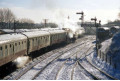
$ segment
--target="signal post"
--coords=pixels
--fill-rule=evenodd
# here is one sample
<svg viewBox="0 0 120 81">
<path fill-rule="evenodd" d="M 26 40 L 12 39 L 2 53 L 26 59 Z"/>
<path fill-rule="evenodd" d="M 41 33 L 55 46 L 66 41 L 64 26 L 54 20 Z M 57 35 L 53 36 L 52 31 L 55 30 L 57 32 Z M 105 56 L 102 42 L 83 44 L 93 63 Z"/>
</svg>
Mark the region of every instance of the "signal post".
<svg viewBox="0 0 120 81">
<path fill-rule="evenodd" d="M 98 27 L 102 26 L 101 25 L 101 20 L 99 20 L 99 25 L 97 22 L 97 18 L 96 17 L 94 18 L 90 18 L 92 19 L 90 20 L 95 22 L 96 32 L 96 52 L 98 56 L 98 48 L 99 50 L 98 46 L 99 42 L 98 37 Z"/>
</svg>

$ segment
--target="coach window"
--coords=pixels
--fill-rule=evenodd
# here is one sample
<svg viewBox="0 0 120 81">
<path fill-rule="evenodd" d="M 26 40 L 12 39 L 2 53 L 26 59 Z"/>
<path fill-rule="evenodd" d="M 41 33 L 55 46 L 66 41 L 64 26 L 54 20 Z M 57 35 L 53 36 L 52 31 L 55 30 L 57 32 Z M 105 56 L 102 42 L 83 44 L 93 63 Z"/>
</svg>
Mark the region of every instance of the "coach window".
<svg viewBox="0 0 120 81">
<path fill-rule="evenodd" d="M 53 35 L 53 40 L 55 40 L 55 35 Z"/>
<path fill-rule="evenodd" d="M 32 40 L 32 48 L 34 45 L 34 37 Z"/>
<path fill-rule="evenodd" d="M 2 50 L 2 47 L 0 47 L 0 50 Z"/>
<path fill-rule="evenodd" d="M 45 42 L 46 37 L 44 35 L 44 44 Z"/>
<path fill-rule="evenodd" d="M 61 38 L 60 37 L 60 34 L 58 34 L 58 38 L 57 39 Z"/>
<path fill-rule="evenodd" d="M 52 35 L 52 40 L 54 40 L 54 35 Z"/>
<path fill-rule="evenodd" d="M 41 37 L 41 45 L 43 42 L 43 37 Z"/>
<path fill-rule="evenodd" d="M 26 46 L 26 41 L 24 41 L 24 42 L 25 47 L 24 45 L 25 49 L 27 45 Z"/>
<path fill-rule="evenodd" d="M 38 42 L 36 37 L 36 39 L 36 46 L 37 44 Z"/>
<path fill-rule="evenodd" d="M 45 37 L 45 43 L 46 41 L 46 35 Z"/>
<path fill-rule="evenodd" d="M 15 43 L 15 46 L 17 46 L 17 43 Z"/>
<path fill-rule="evenodd" d="M 9 49 L 9 53 L 10 55 L 12 50 L 11 49 L 11 44 L 8 46 L 10 47 Z"/>
<path fill-rule="evenodd" d="M 46 36 L 46 41 L 47 43 L 48 36 Z"/>
<path fill-rule="evenodd" d="M 48 39 L 48 36 L 46 36 L 46 43 Z"/>
<path fill-rule="evenodd" d="M 54 40 L 56 40 L 57 39 L 55 34 L 54 36 Z"/>
<path fill-rule="evenodd" d="M 34 38 L 34 46 L 36 46 L 36 38 Z"/>
<path fill-rule="evenodd" d="M 45 35 L 44 37 L 44 44 L 45 42 Z"/>
<path fill-rule="evenodd" d="M 39 46 L 41 43 L 40 44 L 41 41 L 41 37 L 39 37 Z"/>
<path fill-rule="evenodd" d="M 7 45 L 5 45 L 5 49 L 7 49 Z"/>
<path fill-rule="evenodd" d="M 58 36 L 58 35 L 57 33 L 55 36 L 55 40 Z"/>
<path fill-rule="evenodd" d="M 42 44 L 42 37 L 40 37 L 40 44 Z"/>
<path fill-rule="evenodd" d="M 44 36 L 44 44 L 46 40 L 46 36 Z"/>
<path fill-rule="evenodd" d="M 0 46 L 0 58 L 4 57 L 3 56 L 2 46 L 1 48 Z"/>
<path fill-rule="evenodd" d="M 10 47 L 11 49 L 11 45 L 10 43 Z"/>
<path fill-rule="evenodd" d="M 42 37 L 40 37 L 40 44 L 42 44 Z"/>
<path fill-rule="evenodd" d="M 39 46 L 41 43 L 41 37 L 39 37 Z"/>
<path fill-rule="evenodd" d="M 19 47 L 18 45 L 19 49 L 17 50 L 21 50 L 20 41 L 19 43 Z"/>
<path fill-rule="evenodd" d="M 44 42 L 44 36 L 42 37 L 43 39 L 43 44 Z"/>
<path fill-rule="evenodd" d="M 7 44 L 6 46 L 5 44 L 5 56 L 9 55 L 8 54 Z"/>
<path fill-rule="evenodd" d="M 23 40 L 21 43 L 23 49 L 24 49 Z"/>
<path fill-rule="evenodd" d="M 34 46 L 36 46 L 36 38 L 34 38 Z"/>
<path fill-rule="evenodd" d="M 56 39 L 58 39 L 58 35 L 59 37 L 58 33 L 55 38 Z"/>
<path fill-rule="evenodd" d="M 15 50 L 17 53 L 17 43 L 15 43 Z"/>
</svg>

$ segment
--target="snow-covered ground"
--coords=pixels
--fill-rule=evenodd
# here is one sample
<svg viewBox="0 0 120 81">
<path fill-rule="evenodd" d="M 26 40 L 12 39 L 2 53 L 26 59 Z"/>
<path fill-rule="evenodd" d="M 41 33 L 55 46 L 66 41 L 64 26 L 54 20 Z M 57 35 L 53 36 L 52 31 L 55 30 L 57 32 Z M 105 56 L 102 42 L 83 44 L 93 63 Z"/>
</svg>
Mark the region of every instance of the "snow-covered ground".
<svg viewBox="0 0 120 81">
<path fill-rule="evenodd" d="M 99 68 L 100 69 L 104 71 L 110 75 L 118 79 L 120 79 L 120 32 L 119 32 L 117 33 L 113 36 L 113 38 L 107 40 L 102 43 L 102 46 L 100 50 L 102 51 L 100 52 L 102 52 L 108 56 L 109 56 L 111 57 L 111 62 L 112 64 L 109 63 L 110 61 L 108 62 L 106 62 L 98 56 L 97 58 L 97 55 L 94 50 L 88 57 L 87 55 L 88 58 L 91 62 L 93 64 Z M 108 59 L 108 58 L 107 56 L 107 61 Z"/>
<path fill-rule="evenodd" d="M 120 79 L 120 76 L 119 78 L 120 74 L 120 71 L 115 69 L 109 64 L 102 60 L 98 57 L 97 57 L 95 52 L 93 52 L 88 56 L 87 57 L 92 64 L 103 71 L 114 77 L 118 79 Z"/>
</svg>

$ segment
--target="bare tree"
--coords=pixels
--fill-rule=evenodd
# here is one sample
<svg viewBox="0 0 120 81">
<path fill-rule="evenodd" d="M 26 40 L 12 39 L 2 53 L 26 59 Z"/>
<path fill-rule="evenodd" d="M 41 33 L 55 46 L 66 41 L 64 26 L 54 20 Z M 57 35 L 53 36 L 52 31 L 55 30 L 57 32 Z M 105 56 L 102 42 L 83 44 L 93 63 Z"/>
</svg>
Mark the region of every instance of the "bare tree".
<svg viewBox="0 0 120 81">
<path fill-rule="evenodd" d="M 17 27 L 20 28 L 34 28 L 34 21 L 30 19 L 26 18 L 21 18 L 23 19 L 18 19 L 18 22 Z"/>
<path fill-rule="evenodd" d="M 18 22 L 23 23 L 30 23 L 34 24 L 34 21 L 30 19 L 26 18 L 23 18 L 18 20 L 20 21 Z"/>
<path fill-rule="evenodd" d="M 13 23 L 16 17 L 15 16 L 12 11 L 8 8 L 0 8 L 0 21 L 3 27 L 5 27 L 7 25 L 7 27 L 10 27 L 10 23 Z M 5 26 L 3 26 L 4 24 Z"/>
<path fill-rule="evenodd" d="M 118 14 L 118 18 L 120 19 L 120 11 Z"/>
</svg>

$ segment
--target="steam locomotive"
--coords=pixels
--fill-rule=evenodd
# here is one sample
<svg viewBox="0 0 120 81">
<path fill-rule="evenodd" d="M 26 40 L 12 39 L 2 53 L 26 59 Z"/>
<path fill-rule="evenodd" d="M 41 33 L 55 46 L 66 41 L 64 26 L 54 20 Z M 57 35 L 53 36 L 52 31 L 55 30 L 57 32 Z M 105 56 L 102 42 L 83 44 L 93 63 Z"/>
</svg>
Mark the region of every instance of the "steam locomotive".
<svg viewBox="0 0 120 81">
<path fill-rule="evenodd" d="M 115 34 L 120 30 L 120 27 L 118 26 L 114 26 L 112 27 L 102 27 L 98 28 L 98 36 L 99 40 L 104 40 L 111 37 Z"/>
</svg>

